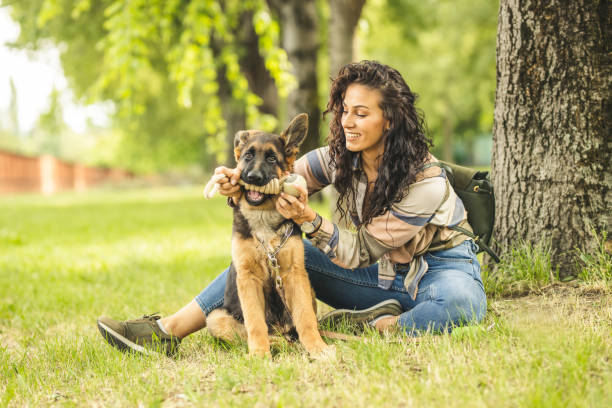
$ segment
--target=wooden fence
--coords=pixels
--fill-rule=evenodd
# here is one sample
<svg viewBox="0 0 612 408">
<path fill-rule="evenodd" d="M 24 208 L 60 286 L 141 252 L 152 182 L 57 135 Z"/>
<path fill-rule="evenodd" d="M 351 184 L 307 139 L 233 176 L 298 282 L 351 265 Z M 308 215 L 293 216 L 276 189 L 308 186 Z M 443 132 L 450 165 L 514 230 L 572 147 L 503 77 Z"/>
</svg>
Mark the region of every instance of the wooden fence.
<svg viewBox="0 0 612 408">
<path fill-rule="evenodd" d="M 57 191 L 66 190 L 84 191 L 90 187 L 104 183 L 118 182 L 132 178 L 133 174 L 123 170 L 84 166 L 80 164 L 66 162 L 49 155 L 45 155 L 38 157 L 29 157 L 0 150 L 0 193 L 33 192 L 40 192 L 44 194 L 51 194 Z"/>
</svg>

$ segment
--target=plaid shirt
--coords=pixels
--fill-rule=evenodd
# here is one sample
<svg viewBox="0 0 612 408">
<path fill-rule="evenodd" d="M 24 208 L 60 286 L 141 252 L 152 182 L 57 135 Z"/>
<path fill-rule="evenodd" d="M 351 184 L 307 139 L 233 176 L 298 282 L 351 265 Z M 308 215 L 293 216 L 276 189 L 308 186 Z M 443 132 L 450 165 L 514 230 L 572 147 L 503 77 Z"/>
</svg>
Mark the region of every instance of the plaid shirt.
<svg viewBox="0 0 612 408">
<path fill-rule="evenodd" d="M 357 172 L 356 183 L 356 194 L 352 202 L 354 206 L 346 209 L 352 219 L 354 228 L 342 229 L 327 219 L 323 219 L 321 226 L 311 239 L 312 244 L 328 255 L 333 262 L 342 267 L 351 269 L 365 267 L 379 261 L 378 286 L 389 290 L 398 272 L 405 274 L 404 285 L 414 300 L 418 291 L 418 284 L 423 275 L 427 272 L 428 266 L 422 255 L 430 248 L 440 249 L 454 247 L 468 238 L 446 227 L 459 225 L 469 229 L 467 222 L 467 213 L 462 202 L 451 187 L 444 170 L 436 166 L 430 167 L 419 173 L 415 182 L 409 186 L 408 192 L 401 201 L 392 205 L 391 210 L 373 218 L 367 225 L 361 225 L 362 212 L 367 186 L 367 179 L 357 154 L 353 163 L 353 171 Z M 330 164 L 329 147 L 322 147 L 306 154 L 296 161 L 294 171 L 304 176 L 307 182 L 309 194 L 313 194 L 335 181 L 335 169 Z M 430 154 L 427 162 L 436 162 L 435 158 Z"/>
</svg>

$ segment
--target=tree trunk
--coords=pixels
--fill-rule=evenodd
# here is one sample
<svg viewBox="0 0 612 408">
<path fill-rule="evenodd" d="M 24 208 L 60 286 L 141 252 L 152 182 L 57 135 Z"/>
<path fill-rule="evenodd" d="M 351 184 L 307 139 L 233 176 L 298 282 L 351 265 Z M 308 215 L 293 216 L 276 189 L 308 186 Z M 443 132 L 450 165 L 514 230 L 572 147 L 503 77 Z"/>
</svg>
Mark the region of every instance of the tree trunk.
<svg viewBox="0 0 612 408">
<path fill-rule="evenodd" d="M 329 0 L 330 12 L 329 37 L 329 48 L 330 70 L 331 77 L 335 78 L 340 68 L 345 65 L 353 61 L 354 48 L 353 46 L 355 29 L 361 15 L 365 0 Z"/>
<path fill-rule="evenodd" d="M 264 60 L 259 52 L 258 36 L 255 32 L 253 25 L 253 12 L 244 12 L 241 21 L 242 30 L 239 36 L 241 44 L 244 50 L 243 56 L 239 60 L 242 72 L 245 76 L 248 82 L 250 90 L 262 99 L 262 105 L 260 105 L 258 110 L 263 113 L 278 116 L 278 95 L 275 83 L 268 70 L 266 69 Z"/>
<path fill-rule="evenodd" d="M 14 81 L 11 76 L 9 79 L 10 90 L 9 113 L 9 128 L 13 136 L 17 138 L 21 133 L 20 129 L 19 120 L 19 108 L 17 94 L 17 90 Z"/>
<path fill-rule="evenodd" d="M 264 100 L 259 108 L 259 112 L 278 116 L 278 101 L 277 90 L 273 80 L 266 68 L 258 49 L 258 38 L 253 26 L 253 13 L 249 11 L 242 14 L 238 32 L 236 36 L 243 51 L 239 61 L 241 71 L 247 80 L 251 91 Z M 226 132 L 226 156 L 225 165 L 232 167 L 235 165 L 233 143 L 235 134 L 239 131 L 247 128 L 246 117 L 246 110 L 242 102 L 234 100 L 231 93 L 231 86 L 226 77 L 225 69 L 220 69 L 218 73 L 219 95 L 222 108 L 222 113 L 227 125 Z M 219 46 L 216 46 L 217 54 Z"/>
<path fill-rule="evenodd" d="M 282 48 L 286 51 L 298 84 L 296 89 L 291 92 L 288 97 L 287 115 L 289 120 L 300 113 L 307 113 L 309 117 L 309 126 L 308 135 L 301 147 L 301 155 L 320 146 L 320 134 L 319 130 L 321 115 L 318 98 L 318 83 L 316 73 L 317 64 L 318 34 L 316 5 L 314 0 L 268 0 L 268 5 L 279 18 L 281 27 Z"/>
<path fill-rule="evenodd" d="M 228 167 L 235 167 L 234 148 L 233 142 L 234 136 L 238 131 L 246 129 L 246 111 L 243 102 L 237 100 L 233 98 L 230 84 L 226 76 L 225 68 L 220 68 L 217 73 L 218 83 L 218 93 L 223 117 L 226 123 L 225 147 L 226 151 L 225 156 L 224 165 Z"/>
<path fill-rule="evenodd" d="M 612 179 L 610 127 L 611 112 L 610 15 L 607 1 L 583 0 L 571 1 L 500 0 L 497 43 L 497 84 L 493 143 L 492 170 L 496 192 L 496 218 L 495 237 L 502 252 L 508 249 L 520 239 L 535 243 L 546 241 L 552 244 L 554 265 L 559 267 L 561 277 L 574 273 L 573 251 L 577 248 L 588 250 L 592 248 L 591 225 L 599 232 L 611 225 Z"/>
<path fill-rule="evenodd" d="M 330 77 L 335 78 L 338 74 L 339 69 L 346 64 L 353 62 L 354 54 L 354 38 L 355 30 L 366 0 L 329 0 L 330 12 L 330 18 L 328 38 L 329 38 L 329 49 Z M 337 211 L 336 206 L 339 197 L 335 188 L 328 188 L 329 194 L 330 206 L 333 222 L 343 228 L 348 228 L 352 225 L 349 219 L 340 219 L 340 215 Z"/>
</svg>

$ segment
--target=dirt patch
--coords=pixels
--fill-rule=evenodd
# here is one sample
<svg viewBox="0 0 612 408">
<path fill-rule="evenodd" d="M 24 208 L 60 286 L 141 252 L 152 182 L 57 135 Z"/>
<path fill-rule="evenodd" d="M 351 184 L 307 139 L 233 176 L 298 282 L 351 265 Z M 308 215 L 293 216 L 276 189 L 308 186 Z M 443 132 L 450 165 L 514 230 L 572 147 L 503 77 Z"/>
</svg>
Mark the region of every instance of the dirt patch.
<svg viewBox="0 0 612 408">
<path fill-rule="evenodd" d="M 612 289 L 609 285 L 601 284 L 596 284 L 586 285 L 573 282 L 563 283 L 557 282 L 540 289 L 542 294 L 550 296 L 561 295 L 577 296 L 596 299 L 607 296 L 612 295 Z"/>
<path fill-rule="evenodd" d="M 568 282 L 556 282 L 540 287 L 529 287 L 526 285 L 517 286 L 509 289 L 503 296 L 499 296 L 491 299 L 494 300 L 521 299 L 526 297 L 539 296 L 569 295 L 573 296 L 590 297 L 599 298 L 599 297 L 612 295 L 612 285 L 604 282 L 599 283 L 587 284 L 581 283 L 577 281 L 572 281 Z"/>
<path fill-rule="evenodd" d="M 557 330 L 562 327 L 577 326 L 593 327 L 606 321 L 612 323 L 612 293 L 606 288 L 580 285 L 573 283 L 553 284 L 543 289 L 542 294 L 532 294 L 519 298 L 494 299 L 489 304 L 488 313 L 510 322 L 512 326 L 519 327 L 529 326 L 535 328 L 542 329 L 546 327 L 553 330 Z"/>
</svg>

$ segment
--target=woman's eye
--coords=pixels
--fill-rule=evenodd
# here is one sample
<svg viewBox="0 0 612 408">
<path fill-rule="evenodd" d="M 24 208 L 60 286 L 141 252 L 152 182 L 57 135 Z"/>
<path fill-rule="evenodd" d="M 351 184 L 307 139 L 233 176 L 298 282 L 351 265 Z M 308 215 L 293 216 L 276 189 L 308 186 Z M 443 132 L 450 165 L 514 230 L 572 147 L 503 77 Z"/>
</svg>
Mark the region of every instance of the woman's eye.
<svg viewBox="0 0 612 408">
<path fill-rule="evenodd" d="M 245 160 L 250 160 L 254 157 L 252 153 L 248 153 L 248 151 L 244 156 Z"/>
<path fill-rule="evenodd" d="M 275 156 L 269 156 L 267 159 L 268 162 L 272 163 L 276 163 L 277 159 Z"/>
<path fill-rule="evenodd" d="M 357 114 L 355 115 L 362 118 L 367 116 L 364 114 Z"/>
</svg>

